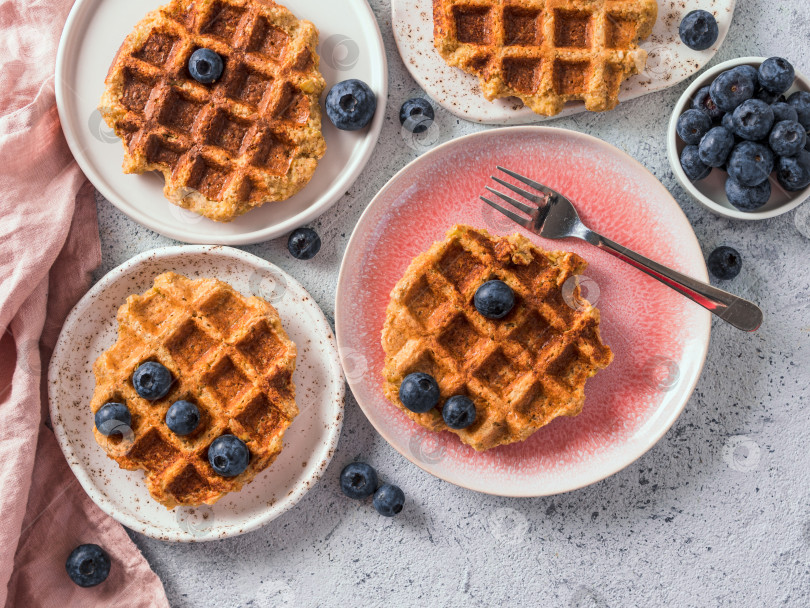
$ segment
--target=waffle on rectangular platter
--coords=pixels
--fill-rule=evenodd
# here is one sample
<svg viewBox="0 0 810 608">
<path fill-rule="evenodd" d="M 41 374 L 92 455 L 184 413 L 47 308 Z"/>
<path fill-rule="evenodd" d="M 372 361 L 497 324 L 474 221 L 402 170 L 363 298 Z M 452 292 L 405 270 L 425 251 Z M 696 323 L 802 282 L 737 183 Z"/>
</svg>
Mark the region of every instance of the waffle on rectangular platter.
<svg viewBox="0 0 810 608">
<path fill-rule="evenodd" d="M 318 31 L 312 23 L 297 18 L 286 8 L 270 0 L 176 0 L 146 15 L 123 42 L 109 69 L 99 109 L 105 121 L 122 140 L 125 150 L 124 173 L 161 172 L 165 181 L 164 194 L 170 202 L 216 221 L 227 222 L 267 202 L 286 200 L 302 189 L 310 180 L 327 147 L 322 135 L 319 97 L 325 87 L 316 50 Z M 203 48 L 212 50 L 222 58 L 225 67 L 220 78 L 211 84 L 202 84 L 191 77 L 187 64 L 193 51 Z"/>
<path fill-rule="evenodd" d="M 169 271 L 157 277 L 152 287 L 143 294 L 130 296 L 117 312 L 118 334 L 116 343 L 101 355 L 94 364 L 96 386 L 90 406 L 94 415 L 107 403 L 125 404 L 131 415 L 131 423 L 112 433 L 93 427 L 96 441 L 123 469 L 144 471 L 147 488 L 153 498 L 168 508 L 214 503 L 227 493 L 237 491 L 272 464 L 282 449 L 284 433 L 298 413 L 293 380 L 297 351 L 282 326 L 278 311 L 260 297 L 244 297 L 226 283 L 210 278 L 192 280 Z M 237 475 L 227 478 L 215 472 L 207 454 L 212 442 L 224 435 L 233 435 L 246 444 L 250 455 L 246 469 Z M 157 362 L 170 371 L 172 382 L 167 394 L 153 401 L 143 398 L 133 384 L 133 373 L 145 362 Z M 181 436 L 169 429 L 165 417 L 170 406 L 181 399 L 195 404 L 199 411 L 199 423 L 193 431 Z"/>
<path fill-rule="evenodd" d="M 577 278 L 587 266 L 585 260 L 571 252 L 545 252 L 520 234 L 500 238 L 470 226 L 454 225 L 445 238 L 414 259 L 392 292 L 381 337 L 385 356 L 383 387 L 386 397 L 413 420 L 431 431 L 450 431 L 478 451 L 524 440 L 558 416 L 575 416 L 581 412 L 585 399 L 585 381 L 612 362 L 613 354 L 599 337 L 600 311 L 582 298 Z M 436 407 L 424 413 L 411 412 L 399 399 L 399 387 L 408 375 L 419 372 L 431 375 L 439 383 L 440 399 Z M 505 282 L 516 295 L 513 309 L 499 321 L 486 318 L 474 307 L 474 294 L 483 283 L 495 279 Z M 442 415 L 443 403 L 456 394 L 471 399 L 476 409 L 474 424 L 460 430 L 449 428 Z"/>
<path fill-rule="evenodd" d="M 515 96 L 538 115 L 552 116 L 560 113 L 568 101 L 583 101 L 587 110 L 600 112 L 617 107 L 621 83 L 630 76 L 642 72 L 646 64 L 647 52 L 637 45 L 650 35 L 658 15 L 657 0 L 433 0 L 434 45 L 447 64 L 479 77 L 481 88 L 487 100 Z"/>
</svg>

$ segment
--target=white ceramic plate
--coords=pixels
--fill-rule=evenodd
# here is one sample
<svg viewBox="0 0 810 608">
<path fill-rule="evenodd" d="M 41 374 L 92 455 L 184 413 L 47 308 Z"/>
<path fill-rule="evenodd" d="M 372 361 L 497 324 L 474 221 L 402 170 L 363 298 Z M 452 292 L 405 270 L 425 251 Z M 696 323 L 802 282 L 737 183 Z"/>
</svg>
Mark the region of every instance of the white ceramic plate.
<svg viewBox="0 0 810 608">
<path fill-rule="evenodd" d="M 227 224 L 218 223 L 170 204 L 162 195 L 164 179 L 160 174 L 127 175 L 122 172 L 123 148 L 119 140 L 103 121 L 96 107 L 102 95 L 105 76 L 118 48 L 137 22 L 148 12 L 167 2 L 163 0 L 143 0 L 136 2 L 122 2 L 118 0 L 78 0 L 70 13 L 61 39 L 56 62 L 56 98 L 63 130 L 70 148 L 81 168 L 94 185 L 106 198 L 134 220 L 164 235 L 189 243 L 248 244 L 275 238 L 318 217 L 339 199 L 351 186 L 364 168 L 374 149 L 383 123 L 387 96 L 387 64 L 382 38 L 374 16 L 365 0 L 331 0 L 327 2 L 309 2 L 305 0 L 283 0 L 298 17 L 312 21 L 320 31 L 321 70 L 329 87 L 350 77 L 366 81 L 378 97 L 378 109 L 372 124 L 361 132 L 338 131 L 324 114 L 323 129 L 328 149 L 311 181 L 299 194 L 284 202 L 267 204 Z"/>
<path fill-rule="evenodd" d="M 274 265 L 246 252 L 217 246 L 183 246 L 158 249 L 138 255 L 107 274 L 78 303 L 66 321 L 53 354 L 48 375 L 51 422 L 62 451 L 85 491 L 103 510 L 125 526 L 152 537 L 170 541 L 201 541 L 230 537 L 256 529 L 294 506 L 323 474 L 336 447 L 342 423 L 345 386 L 332 332 L 318 305 L 297 281 Z M 299 349 L 294 379 L 300 412 L 284 436 L 284 448 L 276 461 L 239 492 L 228 494 L 211 507 L 180 508 L 170 511 L 151 498 L 143 482 L 143 471 L 123 471 L 97 444 L 92 434 L 93 418 L 89 405 L 95 386 L 92 366 L 95 359 L 115 342 L 117 333 L 116 311 L 129 295 L 147 290 L 157 275 L 170 269 L 191 278 L 212 277 L 228 282 L 241 293 L 261 296 L 278 308 L 285 329 Z"/>
<path fill-rule="evenodd" d="M 692 182 L 685 174 L 680 162 L 680 156 L 686 144 L 677 136 L 677 125 L 679 117 L 690 107 L 698 90 L 710 84 L 720 73 L 741 65 L 750 65 L 757 67 L 767 58 L 761 57 L 743 57 L 719 64 L 706 71 L 689 86 L 675 105 L 669 124 L 667 138 L 668 157 L 673 173 L 680 184 L 693 198 L 715 214 L 733 219 L 754 220 L 768 219 L 792 211 L 810 197 L 810 187 L 798 192 L 788 192 L 783 189 L 775 177 L 771 176 L 772 195 L 769 201 L 756 211 L 748 212 L 738 210 L 729 202 L 725 190 L 725 184 L 728 173 L 719 169 L 713 169 L 709 177 L 697 182 Z M 787 92 L 786 97 L 798 90 L 810 91 L 810 78 L 797 71 L 793 86 Z"/>
<path fill-rule="evenodd" d="M 433 46 L 432 0 L 392 0 L 392 19 L 395 38 L 402 59 L 413 77 L 432 98 L 450 112 L 464 119 L 481 123 L 504 124 L 523 124 L 548 119 L 534 113 L 515 98 L 501 99 L 490 103 L 482 95 L 477 77 L 447 65 Z M 715 54 L 724 40 L 731 22 L 737 0 L 682 0 L 678 2 L 659 1 L 659 14 L 653 33 L 641 46 L 650 52 L 645 72 L 627 80 L 622 87 L 619 100 L 625 101 L 676 85 L 701 69 Z M 714 46 L 704 51 L 692 51 L 680 41 L 678 28 L 683 16 L 695 9 L 707 10 L 715 14 L 719 27 L 719 37 Z M 585 111 L 583 103 L 570 103 L 559 116 L 571 115 Z"/>
<path fill-rule="evenodd" d="M 624 468 L 650 449 L 671 427 L 687 403 L 701 373 L 709 343 L 711 316 L 708 311 L 606 252 L 575 239 L 551 241 L 532 235 L 479 200 L 498 163 L 555 188 L 570 197 L 588 226 L 627 247 L 700 280 L 709 280 L 699 242 L 678 203 L 651 173 L 625 153 L 594 137 L 563 129 L 533 126 L 488 130 L 445 143 L 419 157 L 392 178 L 367 207 L 350 238 L 341 268 L 336 297 L 335 326 L 345 375 L 358 404 L 381 435 L 406 458 L 437 477 L 477 491 L 507 496 L 540 496 L 565 492 L 594 483 Z M 588 381 L 586 403 L 580 416 L 557 419 L 522 442 L 477 453 L 449 432 L 433 433 L 416 424 L 386 398 L 382 390 L 383 351 L 380 339 L 391 291 L 415 256 L 427 249 L 456 223 L 470 224 L 502 236 L 519 231 L 545 249 L 573 251 L 589 261 L 582 283 L 601 314 L 601 336 L 614 352 L 614 362 Z"/>
</svg>

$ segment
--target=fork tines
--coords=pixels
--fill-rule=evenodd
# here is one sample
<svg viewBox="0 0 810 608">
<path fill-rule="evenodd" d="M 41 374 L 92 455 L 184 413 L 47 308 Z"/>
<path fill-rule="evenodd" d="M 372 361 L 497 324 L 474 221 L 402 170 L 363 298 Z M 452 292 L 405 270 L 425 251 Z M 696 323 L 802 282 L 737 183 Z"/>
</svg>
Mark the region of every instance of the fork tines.
<svg viewBox="0 0 810 608">
<path fill-rule="evenodd" d="M 530 206 L 489 186 L 485 186 L 487 190 L 515 208 L 530 216 L 530 219 L 523 217 L 483 196 L 480 197 L 483 201 L 525 228 L 531 228 L 533 221 L 537 219 L 539 212 L 545 209 L 548 203 L 548 199 L 556 193 L 549 188 L 524 176 L 509 170 L 501 166 L 497 166 L 497 169 L 543 194 L 545 196 L 539 196 L 524 189 L 494 176 L 490 176 L 494 181 L 538 206 Z"/>
</svg>

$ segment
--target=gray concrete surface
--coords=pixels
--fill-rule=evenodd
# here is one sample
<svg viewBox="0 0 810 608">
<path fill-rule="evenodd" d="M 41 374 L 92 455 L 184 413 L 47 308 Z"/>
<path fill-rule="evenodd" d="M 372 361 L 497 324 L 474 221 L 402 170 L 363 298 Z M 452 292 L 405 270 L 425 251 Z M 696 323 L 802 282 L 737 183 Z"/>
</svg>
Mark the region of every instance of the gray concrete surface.
<svg viewBox="0 0 810 608">
<path fill-rule="evenodd" d="M 172 606 L 456 606 L 527 605 L 591 607 L 666 606 L 810 606 L 810 492 L 807 442 L 810 368 L 810 242 L 796 227 L 802 222 L 809 237 L 807 211 L 753 224 L 717 218 L 691 200 L 676 183 L 665 156 L 665 126 L 669 110 L 688 83 L 627 103 L 608 115 L 582 115 L 550 123 L 597 136 L 634 155 L 668 187 L 691 220 L 706 255 L 721 243 L 736 247 L 742 254 L 745 269 L 728 287 L 761 303 L 767 318 L 760 332 L 747 336 L 716 321 L 707 364 L 695 393 L 679 420 L 658 445 L 626 470 L 588 488 L 565 495 L 539 499 L 506 499 L 473 493 L 433 478 L 400 456 L 374 430 L 349 395 L 340 446 L 324 479 L 292 510 L 258 532 L 213 544 L 191 545 L 168 544 L 131 534 L 163 581 Z M 418 154 L 402 140 L 397 116 L 400 103 L 419 91 L 400 61 L 391 34 L 389 0 L 371 0 L 386 42 L 391 74 L 387 118 L 377 152 L 358 181 L 336 206 L 313 224 L 325 245 L 315 260 L 300 263 L 287 254 L 284 239 L 245 248 L 292 272 L 331 317 L 338 265 L 352 229 L 366 204 L 394 173 Z M 810 74 L 810 7 L 805 0 L 740 0 L 729 37 L 712 64 L 742 55 L 783 55 Z M 401 486 L 409 499 L 406 511 L 394 520 L 381 518 L 367 505 L 354 503 L 341 496 L 337 477 L 344 464 L 360 455 Z M 97 277 L 141 251 L 172 242 L 134 223 L 101 198 L 98 205 L 104 261 Z M 440 112 L 441 141 L 482 129 Z"/>
</svg>

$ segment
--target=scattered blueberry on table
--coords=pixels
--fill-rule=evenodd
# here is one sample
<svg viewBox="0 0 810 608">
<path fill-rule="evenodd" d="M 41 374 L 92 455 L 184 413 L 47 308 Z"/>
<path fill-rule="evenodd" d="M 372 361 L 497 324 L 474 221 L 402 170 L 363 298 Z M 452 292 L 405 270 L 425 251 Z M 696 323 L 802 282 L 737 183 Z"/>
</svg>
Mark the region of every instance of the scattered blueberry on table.
<svg viewBox="0 0 810 608">
<path fill-rule="evenodd" d="M 740 255 L 734 248 L 727 246 L 722 246 L 715 249 L 709 256 L 707 265 L 710 273 L 720 280 L 729 280 L 735 278 L 741 270 L 742 266 L 742 260 Z"/>
<path fill-rule="evenodd" d="M 297 259 L 304 260 L 312 259 L 320 250 L 321 246 L 321 239 L 315 230 L 307 227 L 295 229 L 288 238 L 287 248 L 291 255 Z"/>
<path fill-rule="evenodd" d="M 94 419 L 95 426 L 102 435 L 109 436 L 117 434 L 123 435 L 125 430 L 131 427 L 132 421 L 131 414 L 128 408 L 125 404 L 116 402 L 110 402 L 103 405 L 96 413 Z"/>
<path fill-rule="evenodd" d="M 473 424 L 476 418 L 476 409 L 474 403 L 467 396 L 457 395 L 449 398 L 445 403 L 442 409 L 442 415 L 444 420 L 448 427 L 458 430 L 466 428 Z"/>
<path fill-rule="evenodd" d="M 133 387 L 139 396 L 150 401 L 154 401 L 165 397 L 168 393 L 171 387 L 173 380 L 171 373 L 167 368 L 158 362 L 149 361 L 140 365 L 135 371 L 132 377 Z"/>
<path fill-rule="evenodd" d="M 513 290 L 505 283 L 499 280 L 490 280 L 481 285 L 476 291 L 474 298 L 474 306 L 478 312 L 487 318 L 496 320 L 504 318 L 511 311 L 515 304 L 515 298 Z"/>
<path fill-rule="evenodd" d="M 197 81 L 203 84 L 211 84 L 220 78 L 223 72 L 224 65 L 222 59 L 218 53 L 206 48 L 199 48 L 192 53 L 188 63 L 188 70 L 192 77 Z"/>
<path fill-rule="evenodd" d="M 401 107 L 399 117 L 401 125 L 408 131 L 417 134 L 425 132 L 431 125 L 436 117 L 433 108 L 429 102 L 423 98 L 414 98 L 405 101 Z"/>
<path fill-rule="evenodd" d="M 376 510 L 382 515 L 388 517 L 393 517 L 402 511 L 405 500 L 405 496 L 402 490 L 398 486 L 385 483 L 374 493 L 373 504 Z"/>
<path fill-rule="evenodd" d="M 167 412 L 165 421 L 168 428 L 177 435 L 184 436 L 189 434 L 196 430 L 200 422 L 200 413 L 198 408 L 195 404 L 185 400 L 180 400 L 173 403 L 169 408 Z"/>
<path fill-rule="evenodd" d="M 105 581 L 110 573 L 111 561 L 109 556 L 103 548 L 96 544 L 81 544 L 70 553 L 65 565 L 68 576 L 77 585 L 83 587 L 90 587 L 95 586 Z"/>
<path fill-rule="evenodd" d="M 399 391 L 399 398 L 403 405 L 409 410 L 416 413 L 424 413 L 429 411 L 437 405 L 440 397 L 439 387 L 435 379 L 428 374 L 420 372 L 414 372 L 405 377 L 400 386 Z"/>
<path fill-rule="evenodd" d="M 685 45 L 694 50 L 705 50 L 711 47 L 717 40 L 719 36 L 719 30 L 717 22 L 712 14 L 704 10 L 693 10 L 685 16 L 681 22 L 679 29 L 679 34 L 681 39 Z"/>
<path fill-rule="evenodd" d="M 325 105 L 327 115 L 337 129 L 351 131 L 360 130 L 368 125 L 372 120 L 376 111 L 377 101 L 374 93 L 366 83 L 356 79 L 350 79 L 334 85 L 327 95 Z"/>
<path fill-rule="evenodd" d="M 375 469 L 366 463 L 358 462 L 354 462 L 347 465 L 342 471 L 340 477 L 340 487 L 344 494 L 350 498 L 355 499 L 364 499 L 374 494 L 378 487 L 378 478 Z"/>
<path fill-rule="evenodd" d="M 235 435 L 227 434 L 219 437 L 212 442 L 208 450 L 208 459 L 210 464 L 216 473 L 224 477 L 234 477 L 242 473 L 248 466 L 250 455 L 249 451 L 245 443 Z"/>
</svg>

